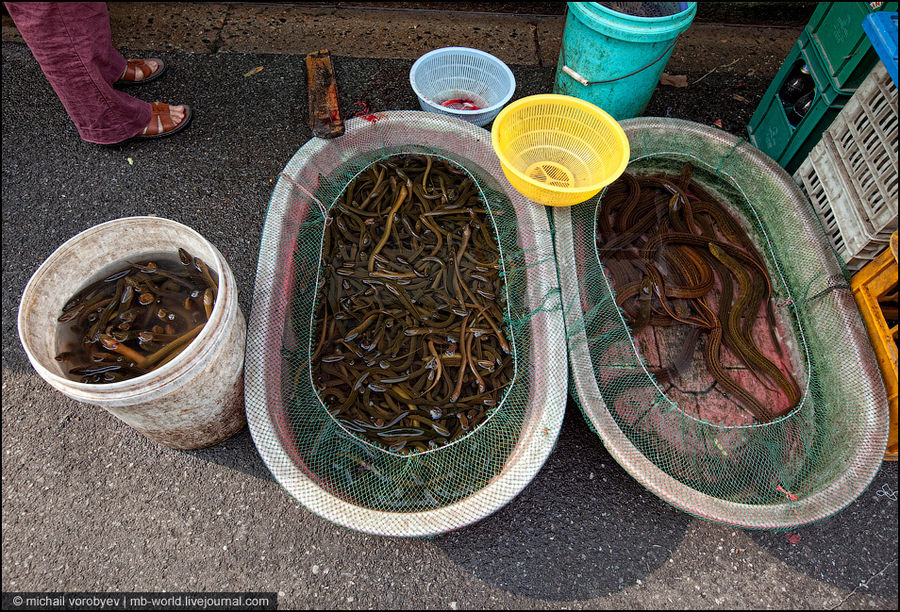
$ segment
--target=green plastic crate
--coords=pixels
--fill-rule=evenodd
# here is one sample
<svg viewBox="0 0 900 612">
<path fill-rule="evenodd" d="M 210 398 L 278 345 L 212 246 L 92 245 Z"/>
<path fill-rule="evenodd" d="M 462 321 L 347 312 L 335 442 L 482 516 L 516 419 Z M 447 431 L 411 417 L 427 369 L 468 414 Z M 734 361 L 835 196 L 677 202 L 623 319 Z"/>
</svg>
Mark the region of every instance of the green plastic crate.
<svg viewBox="0 0 900 612">
<path fill-rule="evenodd" d="M 878 56 L 862 26 L 865 17 L 876 10 L 880 11 L 897 11 L 898 2 L 873 3 L 865 2 L 820 2 L 803 31 L 814 45 L 823 66 L 831 79 L 833 87 L 839 89 L 856 89 L 879 60 Z M 877 9 L 872 8 L 872 4 L 881 4 Z"/>
<path fill-rule="evenodd" d="M 771 157 L 791 174 L 795 171 L 820 139 L 823 132 L 828 127 L 855 90 L 837 88 L 828 70 L 823 63 L 805 30 L 800 36 L 770 85 L 753 115 L 747 129 L 751 143 Z M 795 128 L 790 125 L 777 93 L 795 65 L 800 62 L 807 63 L 816 86 L 816 92 L 812 107 Z"/>
</svg>

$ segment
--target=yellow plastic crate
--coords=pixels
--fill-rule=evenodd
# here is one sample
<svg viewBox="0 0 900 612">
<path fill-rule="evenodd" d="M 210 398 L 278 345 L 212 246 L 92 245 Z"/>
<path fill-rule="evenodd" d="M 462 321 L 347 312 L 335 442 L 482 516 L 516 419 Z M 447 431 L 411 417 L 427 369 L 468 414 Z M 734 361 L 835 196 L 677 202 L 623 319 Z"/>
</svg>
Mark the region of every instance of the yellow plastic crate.
<svg viewBox="0 0 900 612">
<path fill-rule="evenodd" d="M 885 459 L 897 461 L 898 457 L 898 305 L 898 286 L 897 231 L 891 237 L 890 247 L 852 277 L 851 286 L 856 300 L 866 324 L 867 330 L 883 375 L 887 393 L 890 413 L 891 427 Z"/>
</svg>

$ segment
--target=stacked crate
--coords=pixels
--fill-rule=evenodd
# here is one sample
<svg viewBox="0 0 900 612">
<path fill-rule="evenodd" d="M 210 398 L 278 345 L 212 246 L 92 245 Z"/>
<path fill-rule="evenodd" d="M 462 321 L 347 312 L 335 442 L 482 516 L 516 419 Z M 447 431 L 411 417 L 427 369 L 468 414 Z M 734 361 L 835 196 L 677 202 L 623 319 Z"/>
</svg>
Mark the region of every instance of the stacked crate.
<svg viewBox="0 0 900 612">
<path fill-rule="evenodd" d="M 897 13 L 865 16 L 866 31 L 871 35 L 873 24 L 892 24 L 893 29 L 886 38 L 894 41 L 885 47 L 879 37 L 875 38 L 882 61 L 877 63 L 827 128 L 793 175 L 815 209 L 836 251 L 853 274 L 851 286 L 870 337 L 885 384 L 891 423 L 885 459 L 898 460 L 898 381 L 897 246 L 898 204 L 898 128 L 898 114 L 896 26 Z M 847 76 L 849 68 L 845 66 L 843 73 Z M 833 59 L 841 60 L 839 52 Z"/>
<path fill-rule="evenodd" d="M 854 94 L 795 173 L 794 178 L 804 191 L 821 219 L 835 249 L 851 271 L 856 271 L 883 252 L 898 224 L 898 91 L 884 65 L 879 63 Z"/>
<path fill-rule="evenodd" d="M 900 392 L 898 381 L 898 283 L 897 232 L 892 235 L 891 247 L 885 251 L 856 274 L 851 281 L 851 286 L 869 335 L 884 379 L 890 417 L 890 429 L 885 459 L 897 461 L 898 457 L 898 396 Z"/>
<path fill-rule="evenodd" d="M 863 20 L 876 9 L 869 2 L 821 2 L 817 8 L 767 90 L 747 127 L 750 142 L 771 157 L 790 173 L 794 173 L 873 67 L 878 63 L 878 56 L 862 27 Z M 806 63 L 815 84 L 815 94 L 812 106 L 796 127 L 790 124 L 778 93 L 795 68 Z M 878 10 L 897 11 L 897 2 L 880 3 Z"/>
</svg>

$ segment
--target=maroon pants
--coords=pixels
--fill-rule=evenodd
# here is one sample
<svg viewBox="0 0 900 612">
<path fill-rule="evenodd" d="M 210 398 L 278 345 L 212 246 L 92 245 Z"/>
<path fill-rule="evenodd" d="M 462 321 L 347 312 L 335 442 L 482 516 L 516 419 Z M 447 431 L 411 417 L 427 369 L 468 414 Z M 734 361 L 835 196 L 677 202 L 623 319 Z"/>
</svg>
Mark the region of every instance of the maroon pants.
<svg viewBox="0 0 900 612">
<path fill-rule="evenodd" d="M 83 140 L 103 144 L 113 144 L 134 136 L 150 123 L 152 113 L 150 104 L 114 89 L 112 85 L 125 72 L 126 60 L 112 45 L 108 11 L 105 3 L 71 2 L 5 2 L 6 7 L 15 24 L 68 113 Z"/>
</svg>

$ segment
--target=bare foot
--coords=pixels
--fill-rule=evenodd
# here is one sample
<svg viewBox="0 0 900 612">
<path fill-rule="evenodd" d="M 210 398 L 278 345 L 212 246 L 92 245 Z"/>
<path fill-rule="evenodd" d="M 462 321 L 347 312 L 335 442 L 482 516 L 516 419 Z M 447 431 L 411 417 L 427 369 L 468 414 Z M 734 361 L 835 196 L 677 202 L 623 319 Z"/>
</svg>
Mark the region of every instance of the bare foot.
<svg viewBox="0 0 900 612">
<path fill-rule="evenodd" d="M 181 125 L 187 116 L 188 110 L 185 105 L 169 105 L 164 103 L 152 102 L 153 115 L 148 125 L 140 132 L 139 136 L 154 136 L 176 131 Z"/>
<path fill-rule="evenodd" d="M 142 81 L 147 77 L 156 72 L 159 68 L 159 63 L 152 59 L 148 59 L 146 60 L 142 60 L 143 64 L 135 64 L 135 73 L 133 81 L 138 82 Z M 120 79 L 124 79 L 128 71 L 128 67 L 127 65 L 120 78 Z"/>
<path fill-rule="evenodd" d="M 132 85 L 139 84 L 151 81 L 162 75 L 166 67 L 161 60 L 157 58 L 145 58 L 143 59 L 128 59 L 126 65 L 125 69 L 116 84 L 121 85 Z"/>
</svg>

